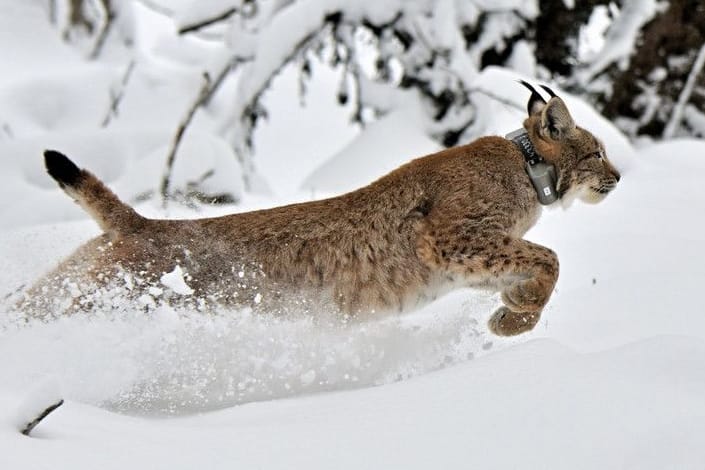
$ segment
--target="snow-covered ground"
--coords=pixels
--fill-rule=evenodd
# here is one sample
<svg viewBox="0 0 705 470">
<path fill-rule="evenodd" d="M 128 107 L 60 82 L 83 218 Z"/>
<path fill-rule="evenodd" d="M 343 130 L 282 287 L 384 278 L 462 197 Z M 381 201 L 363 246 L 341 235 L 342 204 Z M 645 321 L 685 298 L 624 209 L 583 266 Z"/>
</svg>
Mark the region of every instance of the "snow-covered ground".
<svg viewBox="0 0 705 470">
<path fill-rule="evenodd" d="M 586 104 L 565 95 L 577 122 L 603 138 L 623 177 L 617 190 L 600 205 L 548 210 L 527 237 L 554 249 L 561 260 L 561 278 L 541 321 L 533 332 L 515 339 L 499 339 L 486 332 L 485 321 L 499 304 L 498 297 L 466 290 L 453 293 L 418 312 L 396 318 L 351 325 L 323 324 L 305 319 L 254 317 L 244 312 L 225 312 L 212 317 L 163 309 L 148 317 L 138 312 L 99 313 L 28 325 L 15 318 L 4 301 L 0 313 L 0 469 L 222 468 L 305 469 L 353 468 L 700 469 L 705 465 L 705 312 L 699 300 L 705 284 L 703 237 L 705 206 L 705 142 L 685 139 L 635 148 Z M 91 130 L 87 123 L 100 114 L 91 105 L 75 111 L 78 130 L 38 119 L 38 112 L 12 99 L 17 91 L 47 88 L 25 82 L 41 73 L 23 54 L 0 47 L 0 60 L 21 71 L 0 81 L 0 123 L 12 121 L 26 126 L 0 138 L 3 184 L 0 188 L 0 296 L 10 296 L 98 231 L 43 172 L 40 149 L 55 145 L 98 173 L 126 200 L 141 194 L 158 175 L 170 124 L 138 132 L 133 129 Z M 419 133 L 413 107 L 387 116 L 356 135 L 333 109 L 316 105 L 300 111 L 285 90 L 293 85 L 286 76 L 269 98 L 301 113 L 297 119 L 274 116 L 258 136 L 260 170 L 274 192 L 270 195 L 241 193 L 242 203 L 233 207 L 201 208 L 198 216 L 258 208 L 328 194 L 362 184 L 401 162 L 434 150 L 434 144 Z M 489 69 L 478 77 L 475 89 L 506 97 L 505 103 L 478 95 L 485 113 L 482 132 L 502 134 L 520 126 L 526 93 L 507 70 Z M 238 182 L 239 170 L 224 143 L 196 133 L 183 153 L 183 176 L 215 166 L 228 176 L 214 186 Z M 0 14 L 0 31 L 40 31 L 18 45 L 38 48 L 77 73 L 89 73 L 69 49 L 47 50 L 41 24 L 19 26 Z M 67 402 L 38 426 L 30 439 L 17 431 L 39 410 L 60 396 Z M 319 133 L 323 121 L 328 135 L 322 148 L 308 148 L 304 132 Z M 167 215 L 155 201 L 139 204 L 141 213 L 159 218 Z M 71 105 L 54 99 L 59 93 L 47 97 L 59 117 L 70 112 Z M 312 156 L 291 172 L 282 171 L 293 159 L 308 154 Z M 193 216 L 192 210 L 171 206 L 168 216 Z M 213 151 L 194 158 L 204 146 Z"/>
</svg>

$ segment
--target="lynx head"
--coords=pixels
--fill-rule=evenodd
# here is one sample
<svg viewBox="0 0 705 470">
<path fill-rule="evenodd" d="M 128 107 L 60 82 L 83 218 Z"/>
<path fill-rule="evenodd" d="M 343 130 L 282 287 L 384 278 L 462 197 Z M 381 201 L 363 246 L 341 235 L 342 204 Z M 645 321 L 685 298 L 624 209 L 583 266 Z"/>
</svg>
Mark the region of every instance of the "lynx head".
<svg viewBox="0 0 705 470">
<path fill-rule="evenodd" d="M 613 190 L 620 179 L 620 174 L 607 158 L 603 143 L 588 131 L 576 125 L 563 100 L 548 87 L 540 86 L 551 96 L 547 102 L 528 82 L 520 81 L 532 92 L 527 105 L 529 117 L 524 121 L 524 126 L 537 152 L 549 162 L 555 165 L 558 175 L 557 192 L 566 203 L 576 196 L 587 203 L 597 203 L 604 199 L 609 192 Z"/>
</svg>

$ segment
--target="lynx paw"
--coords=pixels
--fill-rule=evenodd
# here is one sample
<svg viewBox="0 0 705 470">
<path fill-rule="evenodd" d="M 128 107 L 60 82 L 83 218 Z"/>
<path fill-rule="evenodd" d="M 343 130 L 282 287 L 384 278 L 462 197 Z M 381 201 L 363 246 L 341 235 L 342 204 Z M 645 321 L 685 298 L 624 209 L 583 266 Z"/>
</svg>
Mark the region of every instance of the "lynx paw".
<svg viewBox="0 0 705 470">
<path fill-rule="evenodd" d="M 515 312 L 504 306 L 501 307 L 493 314 L 488 323 L 491 332 L 498 336 L 514 336 L 529 331 L 534 328 L 540 317 L 540 312 Z"/>
<path fill-rule="evenodd" d="M 550 295 L 550 288 L 547 288 L 535 279 L 524 281 L 516 283 L 502 293 L 502 299 L 505 305 L 512 311 L 534 311 L 541 310 L 547 302 Z"/>
</svg>

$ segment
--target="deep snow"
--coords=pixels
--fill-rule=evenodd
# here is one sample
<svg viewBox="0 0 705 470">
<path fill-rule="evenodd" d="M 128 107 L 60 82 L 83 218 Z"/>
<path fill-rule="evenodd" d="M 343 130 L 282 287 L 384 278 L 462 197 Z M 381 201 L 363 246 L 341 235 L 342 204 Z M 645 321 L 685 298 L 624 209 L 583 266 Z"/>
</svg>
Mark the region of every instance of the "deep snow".
<svg viewBox="0 0 705 470">
<path fill-rule="evenodd" d="M 0 440 L 9 468 L 38 468 L 59 461 L 72 468 L 123 467 L 190 468 L 197 464 L 211 467 L 282 468 L 410 468 L 482 466 L 488 468 L 700 468 L 705 456 L 701 442 L 705 426 L 704 388 L 705 322 L 696 300 L 704 283 L 701 222 L 705 199 L 700 181 L 705 143 L 681 141 L 642 148 L 614 194 L 597 207 L 576 203 L 567 210 L 548 210 L 529 237 L 557 250 L 561 261 L 561 278 L 542 320 L 533 333 L 511 341 L 494 339 L 484 329 L 484 321 L 497 304 L 497 298 L 467 291 L 456 292 L 420 312 L 395 319 L 347 326 L 314 324 L 305 320 L 272 320 L 229 311 L 213 319 L 163 310 L 148 319 L 137 315 L 76 317 L 44 325 L 19 325 L 6 317 L 0 339 L 2 388 L 0 392 Z M 6 291 L 35 276 L 96 230 L 90 221 L 7 230 L 2 233 L 3 283 Z M 17 434 L 16 413 L 35 382 L 55 380 L 68 402 L 37 428 L 34 440 Z M 162 418 L 164 411 L 178 417 Z"/>
</svg>

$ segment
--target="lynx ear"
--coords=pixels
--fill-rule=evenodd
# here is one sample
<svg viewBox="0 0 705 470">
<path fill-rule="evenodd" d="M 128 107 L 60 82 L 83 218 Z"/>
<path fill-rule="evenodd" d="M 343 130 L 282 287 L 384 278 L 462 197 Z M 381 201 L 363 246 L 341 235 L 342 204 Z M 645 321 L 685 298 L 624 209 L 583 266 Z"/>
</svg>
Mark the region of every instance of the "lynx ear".
<svg viewBox="0 0 705 470">
<path fill-rule="evenodd" d="M 548 103 L 543 109 L 541 115 L 541 127 L 547 132 L 547 136 L 554 140 L 560 140 L 564 138 L 567 133 L 577 127 L 564 102 L 561 98 L 555 96 L 550 99 Z"/>
<path fill-rule="evenodd" d="M 540 87 L 548 93 L 551 98 L 558 96 L 553 92 L 554 91 L 547 86 L 542 84 L 540 84 Z"/>
<path fill-rule="evenodd" d="M 547 104 L 543 97 L 537 92 L 535 88 L 524 80 L 518 81 L 524 86 L 531 91 L 531 95 L 527 104 L 527 109 L 529 116 L 536 114 L 542 111 Z"/>
</svg>

